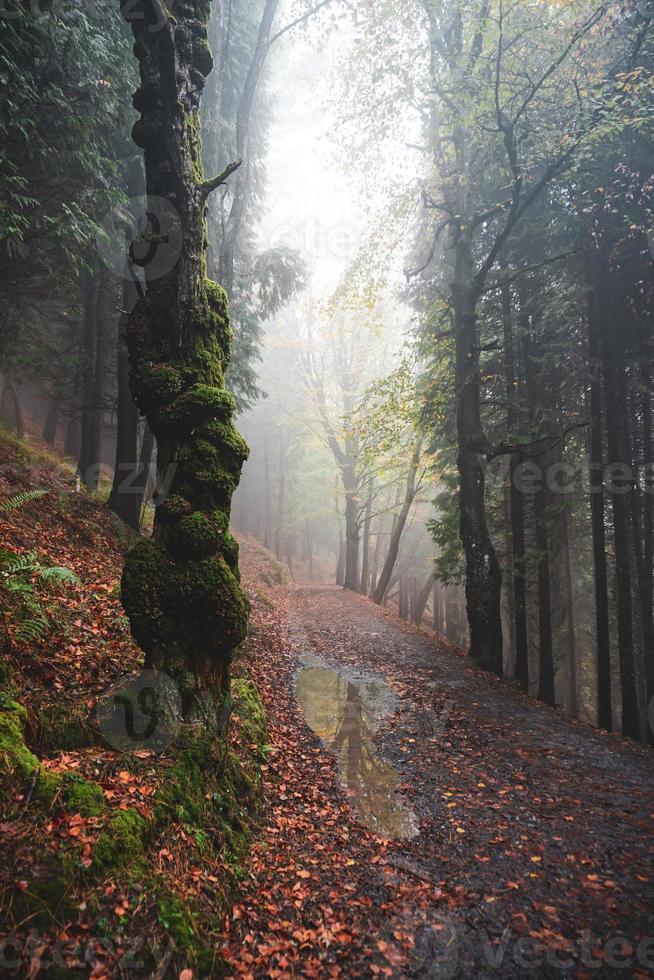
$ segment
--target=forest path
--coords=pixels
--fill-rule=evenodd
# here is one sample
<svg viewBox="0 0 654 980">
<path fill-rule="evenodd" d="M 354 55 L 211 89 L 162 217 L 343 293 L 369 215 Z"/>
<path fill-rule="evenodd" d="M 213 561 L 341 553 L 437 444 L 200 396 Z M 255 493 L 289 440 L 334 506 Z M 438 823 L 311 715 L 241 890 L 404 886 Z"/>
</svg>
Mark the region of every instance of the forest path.
<svg viewBox="0 0 654 980">
<path fill-rule="evenodd" d="M 267 777 L 268 808 L 260 842 L 252 855 L 241 898 L 228 925 L 223 950 L 237 976 L 433 977 L 622 976 L 654 976 L 654 942 L 641 942 L 654 934 L 652 879 L 653 761 L 650 753 L 623 740 L 571 722 L 499 681 L 476 672 L 460 654 L 363 598 L 334 588 L 294 586 L 275 590 L 275 606 L 257 604 L 253 622 L 253 670 L 267 702 L 273 747 Z"/>
</svg>

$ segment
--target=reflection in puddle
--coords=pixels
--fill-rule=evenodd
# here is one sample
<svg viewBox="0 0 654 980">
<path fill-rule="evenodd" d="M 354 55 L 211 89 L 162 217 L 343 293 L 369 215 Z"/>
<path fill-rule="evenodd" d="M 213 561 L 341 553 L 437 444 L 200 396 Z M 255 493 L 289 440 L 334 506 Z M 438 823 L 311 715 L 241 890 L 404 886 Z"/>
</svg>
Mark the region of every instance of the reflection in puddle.
<svg viewBox="0 0 654 980">
<path fill-rule="evenodd" d="M 393 767 L 379 757 L 372 739 L 383 714 L 387 713 L 392 694 L 386 684 L 376 679 L 355 684 L 336 671 L 321 667 L 310 667 L 300 671 L 297 677 L 297 696 L 310 726 L 338 758 L 341 778 L 351 794 L 365 826 L 382 836 L 396 838 L 407 838 L 417 835 L 416 818 L 398 796 L 399 776 Z"/>
</svg>

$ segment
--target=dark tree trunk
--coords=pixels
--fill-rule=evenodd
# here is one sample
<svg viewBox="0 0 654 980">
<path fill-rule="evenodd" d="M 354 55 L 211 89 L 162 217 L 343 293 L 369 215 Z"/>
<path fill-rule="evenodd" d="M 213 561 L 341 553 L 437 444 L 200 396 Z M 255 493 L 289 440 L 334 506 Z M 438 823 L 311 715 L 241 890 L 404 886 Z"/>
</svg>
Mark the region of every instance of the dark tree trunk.
<svg viewBox="0 0 654 980">
<path fill-rule="evenodd" d="M 516 484 L 516 472 L 522 460 L 518 453 L 511 455 L 509 466 L 509 505 L 512 553 L 512 576 L 513 598 L 512 607 L 514 623 L 515 649 L 515 678 L 526 692 L 529 687 L 528 638 L 527 625 L 525 511 L 523 494 Z M 514 439 L 520 432 L 520 410 L 518 402 L 519 394 L 516 376 L 516 357 L 512 322 L 511 289 L 506 284 L 502 289 L 502 299 L 507 408 L 507 425 L 508 439 Z"/>
<path fill-rule="evenodd" d="M 21 440 L 24 436 L 24 421 L 22 409 L 17 388 L 12 378 L 6 376 L 1 402 L 1 408 L 2 414 L 7 420 L 11 419 L 14 425 L 17 437 Z"/>
<path fill-rule="evenodd" d="M 88 487 L 93 481 L 90 471 L 93 454 L 92 442 L 93 438 L 93 394 L 95 351 L 97 306 L 97 283 L 94 275 L 87 271 L 85 275 L 84 290 L 84 319 L 82 345 L 81 419 L 80 424 L 80 446 L 78 468 L 82 482 Z"/>
<path fill-rule="evenodd" d="M 434 587 L 433 573 L 430 572 L 421 589 L 416 592 L 415 603 L 412 612 L 412 621 L 417 625 L 421 625 L 423 620 L 429 599 Z"/>
<path fill-rule="evenodd" d="M 544 480 L 534 498 L 534 522 L 537 557 L 539 632 L 539 671 L 538 698 L 553 707 L 556 703 L 555 690 L 555 672 L 552 633 L 552 609 L 550 551 L 547 506 L 547 493 Z M 538 366 L 537 362 L 539 350 L 535 338 L 532 334 L 533 322 L 527 307 L 525 297 L 521 294 L 520 329 L 524 351 L 525 371 L 529 416 L 534 438 L 539 438 L 539 412 L 542 392 L 537 379 Z M 548 461 L 541 456 L 539 462 L 544 470 Z"/>
<path fill-rule="evenodd" d="M 126 276 L 123 281 L 122 296 L 122 312 L 118 322 L 117 341 L 117 430 L 113 482 L 107 505 L 121 520 L 135 531 L 139 531 L 145 486 L 147 475 L 140 472 L 139 465 L 138 435 L 139 425 L 139 413 L 131 394 L 129 379 L 129 357 L 127 347 L 127 333 L 128 319 L 138 300 L 137 286 L 131 277 Z M 127 175 L 127 188 L 130 196 L 136 195 L 142 186 L 142 168 L 140 160 L 129 167 Z"/>
<path fill-rule="evenodd" d="M 567 627 L 566 632 L 568 660 L 568 679 L 569 683 L 568 698 L 568 712 L 574 718 L 578 718 L 579 706 L 577 652 L 575 634 L 575 617 L 573 583 L 572 558 L 570 543 L 569 522 L 567 508 L 563 503 L 561 517 L 562 526 L 563 570 L 564 574 L 566 605 L 566 617 Z"/>
<path fill-rule="evenodd" d="M 106 298 L 105 279 L 100 272 L 97 281 L 95 327 L 95 344 L 93 370 L 93 380 L 90 410 L 88 456 L 85 482 L 92 490 L 98 487 L 101 467 L 105 390 L 107 371 L 107 329 L 105 304 Z"/>
<path fill-rule="evenodd" d="M 49 401 L 48 408 L 42 431 L 42 438 L 45 443 L 50 446 L 54 446 L 56 441 L 60 411 L 60 400 L 56 397 L 52 397 Z"/>
<path fill-rule="evenodd" d="M 121 317 L 118 335 L 117 370 L 118 391 L 117 396 L 117 433 L 113 483 L 107 506 L 111 510 L 129 526 L 135 530 L 139 530 L 142 499 L 135 484 L 138 478 L 138 430 L 139 412 L 132 398 L 129 383 L 129 363 L 125 333 L 128 317 Z M 130 308 L 127 283 L 123 294 L 124 310 Z"/>
<path fill-rule="evenodd" d="M 645 480 L 642 505 L 643 549 L 641 579 L 641 594 L 647 692 L 648 704 L 654 697 L 654 449 L 652 403 L 652 358 L 654 353 L 650 317 L 648 321 L 641 320 L 641 358 L 640 387 L 641 391 L 640 408 L 642 419 L 642 458 Z M 650 741 L 654 740 L 654 728 L 650 725 L 649 734 Z M 649 331 L 646 327 L 647 321 L 650 325 Z"/>
<path fill-rule="evenodd" d="M 134 100 L 141 117 L 134 127 L 134 140 L 144 149 L 147 195 L 165 199 L 174 207 L 175 218 L 159 232 L 181 242 L 176 264 L 168 271 L 145 266 L 147 290 L 129 318 L 127 334 L 133 395 L 157 440 L 158 483 L 153 538 L 139 542 L 127 557 L 121 592 L 134 636 L 146 653 L 146 667 L 168 670 L 181 687 L 184 718 L 223 729 L 229 713 L 229 668 L 232 651 L 247 635 L 248 602 L 238 580 L 238 547 L 229 532 L 231 502 L 248 449 L 233 425 L 234 399 L 224 388 L 224 374 L 230 355 L 230 332 L 225 291 L 205 277 L 206 211 L 208 194 L 226 180 L 233 168 L 206 182 L 202 174 L 199 111 L 200 94 L 213 64 L 207 44 L 207 23 L 212 5 L 205 0 L 192 0 L 175 6 L 174 19 L 160 0 L 121 0 L 121 7 L 132 26 L 142 82 Z M 162 483 L 168 490 L 161 500 Z"/>
<path fill-rule="evenodd" d="M 638 650 L 642 651 L 642 631 L 639 637 L 640 619 L 640 598 L 638 594 L 629 496 L 614 483 L 614 490 L 611 494 L 615 553 L 618 634 L 622 701 L 622 734 L 638 739 L 642 736 L 642 711 L 638 664 Z M 605 266 L 600 272 L 596 288 L 594 303 L 599 322 L 603 369 L 608 456 L 610 464 L 619 465 L 625 463 L 622 440 L 625 406 L 621 403 L 617 376 L 623 363 L 622 338 L 617 336 L 619 321 L 615 313 L 615 304 L 611 304 L 611 289 L 618 287 L 609 281 L 609 272 Z"/>
<path fill-rule="evenodd" d="M 466 589 L 467 611 L 470 628 L 470 656 L 476 666 L 500 676 L 503 672 L 503 645 L 501 615 L 501 569 L 489 534 L 485 503 L 485 469 L 488 444 L 481 427 L 480 401 L 479 346 L 476 317 L 477 296 L 473 287 L 472 258 L 469 243 L 462 236 L 456 246 L 456 263 L 453 295 L 456 362 L 455 377 L 457 394 L 456 417 L 458 456 L 460 516 L 460 532 L 466 563 Z"/>
<path fill-rule="evenodd" d="M 600 330 L 594 296 L 590 293 L 588 306 L 589 354 L 591 372 L 590 395 L 590 445 L 589 449 L 590 475 L 590 502 L 592 529 L 595 593 L 595 610 L 598 716 L 598 725 L 610 731 L 612 727 L 612 693 L 608 580 L 606 556 L 606 529 L 605 525 L 604 470 L 601 369 Z"/>
</svg>

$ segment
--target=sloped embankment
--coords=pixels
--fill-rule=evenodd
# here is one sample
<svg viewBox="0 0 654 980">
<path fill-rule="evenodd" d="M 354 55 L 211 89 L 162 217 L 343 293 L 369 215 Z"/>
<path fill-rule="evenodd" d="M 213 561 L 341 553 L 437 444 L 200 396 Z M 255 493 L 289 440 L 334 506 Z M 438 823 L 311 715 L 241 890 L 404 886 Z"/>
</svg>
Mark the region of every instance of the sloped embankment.
<svg viewBox="0 0 654 980">
<path fill-rule="evenodd" d="M 0 479 L 0 500 L 37 487 L 46 494 L 2 516 L 0 548 L 17 555 L 36 550 L 45 563 L 71 568 L 80 580 L 40 598 L 51 627 L 43 640 L 18 641 L 9 624 L 0 671 L 0 809 L 0 971 L 36 977 L 147 975 L 221 976 L 223 971 L 214 941 L 235 892 L 261 803 L 261 767 L 266 755 L 266 724 L 258 691 L 237 659 L 233 684 L 234 707 L 228 740 L 209 740 L 191 732 L 182 733 L 161 755 L 146 747 L 128 753 L 108 747 L 97 728 L 96 705 L 104 693 L 122 677 L 140 668 L 140 653 L 131 640 L 119 598 L 119 581 L 128 535 L 94 496 L 75 492 L 73 474 L 56 459 L 2 436 L 0 452 L 4 465 Z M 11 624 L 11 599 L 5 592 L 3 613 Z M 251 589 L 257 615 L 257 587 Z"/>
</svg>

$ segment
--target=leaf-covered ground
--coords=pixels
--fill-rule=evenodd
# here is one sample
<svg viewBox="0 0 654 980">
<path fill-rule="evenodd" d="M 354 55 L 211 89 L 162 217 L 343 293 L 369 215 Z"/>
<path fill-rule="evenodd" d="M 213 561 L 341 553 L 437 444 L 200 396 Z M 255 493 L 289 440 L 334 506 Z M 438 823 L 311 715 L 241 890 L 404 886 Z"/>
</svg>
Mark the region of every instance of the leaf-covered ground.
<svg viewBox="0 0 654 980">
<path fill-rule="evenodd" d="M 274 747 L 268 772 L 268 822 L 253 855 L 242 897 L 226 923 L 225 950 L 235 976 L 404 977 L 653 976 L 654 970 L 653 870 L 654 770 L 651 753 L 618 737 L 594 731 L 471 669 L 461 655 L 360 597 L 332 588 L 291 587 L 276 590 L 275 607 L 255 622 L 256 674 L 268 707 Z M 308 653 L 345 670 L 376 672 L 387 679 L 396 696 L 395 708 L 376 735 L 377 750 L 399 770 L 401 794 L 417 816 L 420 833 L 411 840 L 387 841 L 361 827 L 354 804 L 340 783 L 333 754 L 310 731 L 294 695 L 297 666 Z"/>
<path fill-rule="evenodd" d="M 266 761 L 267 805 L 262 833 L 243 869 L 241 896 L 224 920 L 210 921 L 226 876 L 221 862 L 203 860 L 184 822 L 167 826 L 165 839 L 155 842 L 149 874 L 200 905 L 206 914 L 201 927 L 216 952 L 216 972 L 195 971 L 195 978 L 219 974 L 219 953 L 226 958 L 230 977 L 258 977 L 641 977 L 654 975 L 652 880 L 653 763 L 650 751 L 570 721 L 506 686 L 475 672 L 457 652 L 364 599 L 333 589 L 284 585 L 284 571 L 265 550 L 245 540 L 242 552 L 245 582 L 254 602 L 247 661 L 267 702 L 273 748 Z M 36 456 L 29 461 L 7 443 L 0 493 L 3 497 L 29 486 L 47 486 L 48 496 L 3 518 L 2 546 L 17 550 L 36 548 L 49 560 L 75 568 L 82 583 L 63 592 L 53 613 L 57 625 L 46 643 L 12 653 L 14 677 L 35 728 L 28 735 L 52 770 L 81 773 L 102 786 L 107 812 L 95 818 L 55 809 L 51 817 L 36 814 L 29 798 L 12 801 L 12 819 L 0 821 L 0 933 L 23 936 L 25 956 L 12 976 L 55 976 L 43 963 L 69 949 L 84 955 L 63 957 L 76 976 L 193 977 L 193 970 L 170 950 L 169 937 L 179 910 L 159 907 L 131 876 L 105 874 L 73 908 L 57 908 L 29 946 L 33 923 L 16 917 L 15 889 L 33 889 L 53 852 L 74 853 L 83 875 L 109 815 L 128 807 L 150 817 L 166 768 L 149 757 L 129 760 L 100 746 L 60 750 L 57 720 L 79 710 L 84 717 L 101 691 L 139 661 L 119 604 L 117 587 L 126 539 L 101 504 L 74 490 L 73 475 Z M 342 787 L 334 754 L 311 732 L 296 697 L 296 674 L 308 654 L 350 677 L 380 675 L 395 694 L 374 740 L 378 755 L 398 771 L 398 793 L 415 814 L 419 835 L 403 841 L 387 840 L 364 827 L 352 796 Z M 124 967 L 138 934 L 159 948 L 158 973 Z M 242 735 L 236 718 L 232 737 L 237 746 Z"/>
</svg>

